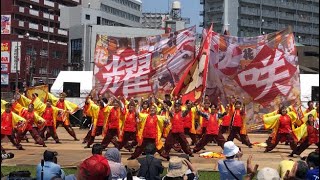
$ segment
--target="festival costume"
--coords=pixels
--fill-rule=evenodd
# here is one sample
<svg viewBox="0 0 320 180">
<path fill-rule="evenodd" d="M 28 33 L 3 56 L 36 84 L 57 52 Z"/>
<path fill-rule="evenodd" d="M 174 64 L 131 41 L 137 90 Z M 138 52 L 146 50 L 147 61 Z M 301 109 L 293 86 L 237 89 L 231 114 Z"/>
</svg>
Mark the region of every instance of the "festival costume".
<svg viewBox="0 0 320 180">
<path fill-rule="evenodd" d="M 172 128 L 165 142 L 165 148 L 164 146 L 165 151 L 163 155 L 168 158 L 171 147 L 172 149 L 174 145 L 177 141 L 180 144 L 182 149 L 186 154 L 191 155 L 192 155 L 192 153 L 190 149 L 189 144 L 184 133 L 184 118 L 181 111 L 173 113 L 171 118 Z"/>
<path fill-rule="evenodd" d="M 141 113 L 139 113 L 139 119 L 137 135 L 138 137 L 138 146 L 136 147 L 134 152 L 129 159 L 134 159 L 140 156 L 140 155 L 148 144 L 151 143 L 155 144 L 157 149 L 157 152 L 162 156 L 163 143 L 161 140 L 164 124 L 166 118 L 165 116 L 153 115 Z"/>
<path fill-rule="evenodd" d="M 207 130 L 206 134 L 204 135 L 196 145 L 193 150 L 194 153 L 198 152 L 210 142 L 213 141 L 217 142 L 218 145 L 223 149 L 224 144 L 226 141 L 222 134 L 219 131 L 218 119 L 223 116 L 219 114 L 210 114 L 209 116 Z"/>
<path fill-rule="evenodd" d="M 129 141 L 131 141 L 133 142 L 129 145 L 130 149 L 136 146 L 138 144 L 137 139 L 137 116 L 136 112 L 130 112 L 127 108 L 125 111 L 125 119 L 123 124 L 123 128 L 121 131 L 119 138 L 119 144 L 118 148 L 119 150 L 123 148 L 125 145 L 129 143 Z M 128 150 L 130 151 L 132 150 Z"/>
<path fill-rule="evenodd" d="M 52 101 L 54 106 L 60 109 L 64 110 L 65 113 L 59 115 L 56 120 L 57 120 L 56 127 L 57 128 L 61 125 L 64 127 L 71 137 L 72 136 L 76 141 L 77 139 L 77 138 L 73 128 L 71 127 L 69 118 L 69 114 L 73 114 L 79 109 L 77 105 L 68 101 L 64 100 L 65 99 L 61 100 L 57 98 L 50 93 L 48 93 L 49 97 Z"/>
<path fill-rule="evenodd" d="M 184 120 L 183 119 L 184 127 L 184 131 L 185 135 L 189 135 L 190 139 L 191 137 L 192 143 L 192 144 L 196 144 L 197 142 L 196 130 L 195 125 L 196 108 L 194 107 L 192 107 L 188 112 L 184 118 L 183 116 Z M 184 110 L 185 110 L 185 108 L 181 108 Z"/>
<path fill-rule="evenodd" d="M 251 148 L 252 146 L 252 145 L 247 134 L 247 132 L 245 122 L 245 112 L 242 110 L 238 109 L 234 109 L 234 111 L 231 111 L 232 113 L 230 133 L 227 139 L 227 141 L 233 141 L 234 139 L 235 138 L 239 140 L 244 144 Z"/>
<path fill-rule="evenodd" d="M 272 150 L 276 147 L 279 142 L 283 142 L 288 141 L 290 144 L 291 149 L 295 149 L 296 145 L 296 143 L 293 138 L 294 136 L 293 132 L 294 126 L 295 121 L 296 122 L 297 118 L 296 114 L 292 110 L 285 115 L 277 114 L 274 112 L 267 114 L 263 116 L 263 120 L 265 127 L 265 129 L 271 129 L 275 130 L 273 131 L 271 139 L 267 142 L 267 146 L 264 152 L 268 152 Z"/>
<path fill-rule="evenodd" d="M 15 128 L 18 132 L 18 134 L 22 133 L 25 130 L 26 126 L 26 120 L 22 117 L 11 111 L 9 112 L 7 112 L 3 109 L 1 109 L 1 140 L 7 136 L 10 141 L 17 149 L 22 150 L 22 145 L 17 142 L 13 135 L 13 131 Z M 3 150 L 3 148 L 1 145 L 1 150 Z"/>
<path fill-rule="evenodd" d="M 46 122 L 45 126 L 40 132 L 41 136 L 46 138 L 44 139 L 46 140 L 50 137 L 52 137 L 55 141 L 56 143 L 60 143 L 58 136 L 56 132 L 56 119 L 58 115 L 59 111 L 59 109 L 51 105 L 50 107 L 46 106 L 42 114 L 42 118 L 46 120 Z M 47 131 L 46 136 L 44 133 Z"/>
<path fill-rule="evenodd" d="M 25 136 L 27 132 L 29 132 L 36 143 L 40 145 L 45 146 L 45 144 L 43 140 L 40 135 L 39 131 L 45 126 L 45 119 L 44 119 L 40 116 L 33 110 L 34 111 L 29 112 L 27 108 L 22 107 L 18 102 L 16 102 L 12 104 L 12 109 L 22 117 L 26 119 L 26 123 L 27 123 L 25 131 L 20 134 L 17 138 L 17 142 L 20 143 L 21 141 Z"/>
<path fill-rule="evenodd" d="M 102 144 L 104 148 L 108 147 L 111 141 L 117 148 L 119 146 L 118 143 L 113 141 L 114 138 L 119 138 L 123 124 L 124 116 L 124 109 L 123 111 L 120 107 L 116 108 L 112 106 L 106 106 L 106 113 L 108 114 L 104 125 L 103 132 L 103 137 L 104 137 L 101 144 Z"/>
<path fill-rule="evenodd" d="M 294 136 L 296 140 L 301 142 L 301 144 L 294 149 L 293 150 L 291 154 L 292 155 L 294 154 L 299 155 L 311 145 L 313 144 L 317 145 L 317 146 L 319 150 L 319 127 L 316 122 L 314 125 L 309 125 L 305 123 L 304 124 L 297 128 L 293 130 Z M 307 118 L 308 118 L 308 115 L 311 114 L 317 119 L 317 113 L 315 109 L 308 112 L 303 116 Z"/>
</svg>

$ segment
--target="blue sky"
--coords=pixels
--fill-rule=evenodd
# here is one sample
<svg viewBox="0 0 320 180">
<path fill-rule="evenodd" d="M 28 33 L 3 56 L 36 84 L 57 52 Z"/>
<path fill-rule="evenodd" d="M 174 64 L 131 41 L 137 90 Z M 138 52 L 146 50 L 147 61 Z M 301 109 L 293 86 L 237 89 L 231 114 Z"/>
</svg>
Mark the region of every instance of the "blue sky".
<svg viewBox="0 0 320 180">
<path fill-rule="evenodd" d="M 202 9 L 202 5 L 200 5 L 200 1 L 196 0 L 180 0 L 182 8 L 182 17 L 190 18 L 191 22 L 188 26 L 197 25 L 197 32 L 201 32 L 201 29 L 203 29 L 199 27 L 199 23 L 202 22 L 202 16 L 199 15 L 199 14 Z M 142 3 L 143 12 L 161 12 L 163 13 L 168 12 L 168 2 L 172 2 L 170 4 L 170 8 L 173 1 L 174 0 L 142 0 L 143 5 Z"/>
</svg>

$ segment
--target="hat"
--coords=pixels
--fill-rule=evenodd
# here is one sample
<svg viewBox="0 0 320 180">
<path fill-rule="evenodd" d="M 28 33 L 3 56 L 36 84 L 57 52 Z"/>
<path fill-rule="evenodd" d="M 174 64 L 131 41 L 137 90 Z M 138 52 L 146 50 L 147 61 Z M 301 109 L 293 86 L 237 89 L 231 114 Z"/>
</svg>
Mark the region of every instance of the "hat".
<svg viewBox="0 0 320 180">
<path fill-rule="evenodd" d="M 170 157 L 169 163 L 168 172 L 166 176 L 169 177 L 183 177 L 188 169 L 188 168 L 183 161 L 183 159 L 178 157 L 172 157 L 171 159 Z"/>
<path fill-rule="evenodd" d="M 63 92 L 59 94 L 60 99 L 61 98 L 65 98 L 67 95 L 67 94 Z"/>
<path fill-rule="evenodd" d="M 54 157 L 58 155 L 58 153 L 54 151 L 50 151 L 46 150 L 47 151 L 44 151 L 43 157 L 45 161 L 49 161 L 54 159 Z"/>
<path fill-rule="evenodd" d="M 226 157 L 230 157 L 235 155 L 239 152 L 239 148 L 235 145 L 233 141 L 229 141 L 225 143 L 224 146 L 223 153 Z"/>
<path fill-rule="evenodd" d="M 131 160 L 127 161 L 127 168 L 135 172 L 139 170 L 140 166 L 140 164 L 138 160 Z"/>
<path fill-rule="evenodd" d="M 174 103 L 175 107 L 177 105 L 182 105 L 182 104 L 180 100 L 176 100 Z"/>
<path fill-rule="evenodd" d="M 260 180 L 280 180 L 280 176 L 277 170 L 272 168 L 266 167 L 260 170 L 259 171 L 257 175 L 257 179 Z"/>
<path fill-rule="evenodd" d="M 80 164 L 79 171 L 80 175 L 85 179 L 92 179 L 99 180 L 103 180 L 110 175 L 110 167 L 107 160 L 102 156 L 100 155 L 94 155 L 85 160 Z"/>
</svg>

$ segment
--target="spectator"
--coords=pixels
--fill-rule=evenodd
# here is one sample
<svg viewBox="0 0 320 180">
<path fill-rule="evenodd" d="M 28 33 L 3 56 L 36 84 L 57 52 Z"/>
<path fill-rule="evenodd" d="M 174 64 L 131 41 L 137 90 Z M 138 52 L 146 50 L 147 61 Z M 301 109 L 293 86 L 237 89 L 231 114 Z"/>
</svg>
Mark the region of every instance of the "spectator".
<svg viewBox="0 0 320 180">
<path fill-rule="evenodd" d="M 109 148 L 105 154 L 105 157 L 108 161 L 110 167 L 112 179 L 117 180 L 119 178 L 123 179 L 124 178 L 127 176 L 127 173 L 125 168 L 121 162 L 121 156 L 119 150 L 116 148 Z"/>
<path fill-rule="evenodd" d="M 98 154 L 96 155 L 102 155 L 103 147 L 101 144 L 94 144 L 92 147 L 92 155 Z"/>
<path fill-rule="evenodd" d="M 77 180 L 110 180 L 111 178 L 111 176 L 110 167 L 106 158 L 101 155 L 96 154 L 92 156 L 83 161 L 78 168 L 77 174 L 76 177 Z"/>
<path fill-rule="evenodd" d="M 307 163 L 309 167 L 309 169 L 306 176 L 307 178 L 307 180 L 319 180 L 319 153 L 315 152 L 311 152 L 308 156 L 307 159 Z"/>
<path fill-rule="evenodd" d="M 197 178 L 196 177 L 195 170 L 189 161 L 185 159 L 177 157 L 171 157 L 169 161 L 168 173 L 167 174 L 164 178 L 163 176 L 163 180 L 185 180 L 189 179 L 189 177 L 186 173 L 188 170 L 189 168 L 193 174 L 193 176 L 192 180 Z"/>
<path fill-rule="evenodd" d="M 289 172 L 293 167 L 295 163 L 296 162 L 291 159 L 287 160 L 282 160 L 279 165 L 278 167 L 278 171 L 280 175 L 280 178 L 284 178 L 286 173 L 289 169 Z"/>
<path fill-rule="evenodd" d="M 259 171 L 257 175 L 257 179 L 260 180 L 280 180 L 280 176 L 277 170 L 272 168 L 266 167 L 260 170 Z"/>
<path fill-rule="evenodd" d="M 57 164 L 57 158 L 56 156 L 58 155 L 57 152 L 54 152 L 46 150 L 43 155 L 43 159 L 44 161 L 43 166 L 42 168 L 42 164 L 40 162 L 37 166 L 36 173 L 36 178 L 40 180 L 41 180 L 41 173 L 43 167 L 43 179 L 44 180 L 50 180 L 54 177 L 59 177 L 63 179 L 65 179 L 65 174 L 63 170 L 61 169 L 60 165 Z"/>
<path fill-rule="evenodd" d="M 126 180 L 142 180 L 137 176 L 138 174 L 139 168 L 140 166 L 138 160 L 131 160 L 127 162 L 126 171 L 127 169 L 127 178 L 123 179 Z"/>
<path fill-rule="evenodd" d="M 239 160 L 241 155 L 241 151 L 239 149 L 232 141 L 229 141 L 224 144 L 224 148 L 223 152 L 224 156 L 225 154 L 226 160 L 219 160 L 218 163 L 218 168 L 220 175 L 220 179 L 223 180 L 230 179 L 234 179 L 241 180 L 246 173 L 246 171 L 245 164 L 241 161 Z M 238 158 L 238 160 L 234 159 L 237 158 Z"/>
<path fill-rule="evenodd" d="M 183 159 L 186 159 L 186 162 L 188 166 L 188 169 L 185 174 L 186 175 L 188 180 L 198 180 L 199 178 L 197 170 L 194 168 L 190 160 L 189 156 L 185 154 L 181 154 L 180 156 L 177 156 Z"/>
<path fill-rule="evenodd" d="M 154 144 L 151 143 L 147 145 L 145 149 L 146 157 L 142 158 L 139 158 L 138 160 L 140 164 L 140 168 L 138 173 L 138 177 L 143 177 L 146 179 L 159 180 L 161 179 L 160 176 L 163 172 L 164 168 L 162 165 L 162 161 L 161 160 L 154 157 L 154 155 L 156 152 L 156 148 Z"/>
</svg>

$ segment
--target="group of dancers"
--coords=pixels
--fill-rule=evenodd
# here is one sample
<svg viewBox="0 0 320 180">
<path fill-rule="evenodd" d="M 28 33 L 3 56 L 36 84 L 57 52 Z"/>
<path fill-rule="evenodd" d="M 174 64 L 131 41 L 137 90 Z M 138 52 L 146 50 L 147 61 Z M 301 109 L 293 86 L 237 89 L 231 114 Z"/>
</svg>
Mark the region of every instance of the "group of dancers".
<svg viewBox="0 0 320 180">
<path fill-rule="evenodd" d="M 83 115 L 92 118 L 90 129 L 82 143 L 88 148 L 93 144 L 96 136 L 102 135 L 103 139 L 101 143 L 105 149 L 111 143 L 119 149 L 125 148 L 130 151 L 135 150 L 128 159 L 135 159 L 142 154 L 147 144 L 152 143 L 156 145 L 159 154 L 166 159 L 170 159 L 170 152 L 172 148 L 177 151 L 182 151 L 192 157 L 194 153 L 201 151 L 208 143 L 213 142 L 222 148 L 227 140 L 232 142 L 235 138 L 250 148 L 253 146 L 247 134 L 245 118 L 246 114 L 246 105 L 234 96 L 228 97 L 228 103 L 224 106 L 218 97 L 218 103 L 210 103 L 210 97 L 205 96 L 202 103 L 195 103 L 189 100 L 182 102 L 182 97 L 172 97 L 167 93 L 163 100 L 153 96 L 147 99 L 138 100 L 112 96 L 106 97 L 102 95 L 95 99 L 90 94 L 86 99 L 83 109 Z M 11 102 L 1 101 L 1 139 L 7 136 L 13 145 L 22 150 L 21 140 L 25 138 L 26 132 L 30 133 L 36 144 L 46 147 L 45 141 L 52 136 L 56 143 L 61 143 L 56 130 L 61 124 L 75 140 L 79 140 L 70 124 L 69 115 L 74 113 L 80 108 L 66 100 L 66 93 L 61 93 L 58 99 L 51 95 L 42 102 L 36 93 L 30 99 L 21 94 L 17 93 Z M 272 133 L 266 141 L 267 145 L 265 152 L 272 151 L 280 141 L 289 143 L 292 150 L 290 156 L 299 155 L 312 144 L 319 146 L 319 102 L 314 109 L 313 102 L 309 101 L 307 110 L 301 114 L 293 106 L 287 107 L 283 106 L 278 111 L 263 115 L 263 121 L 266 129 L 271 129 Z M 222 135 L 226 133 L 230 133 L 227 138 Z M 187 139 L 188 135 L 191 140 L 190 144 Z"/>
</svg>

